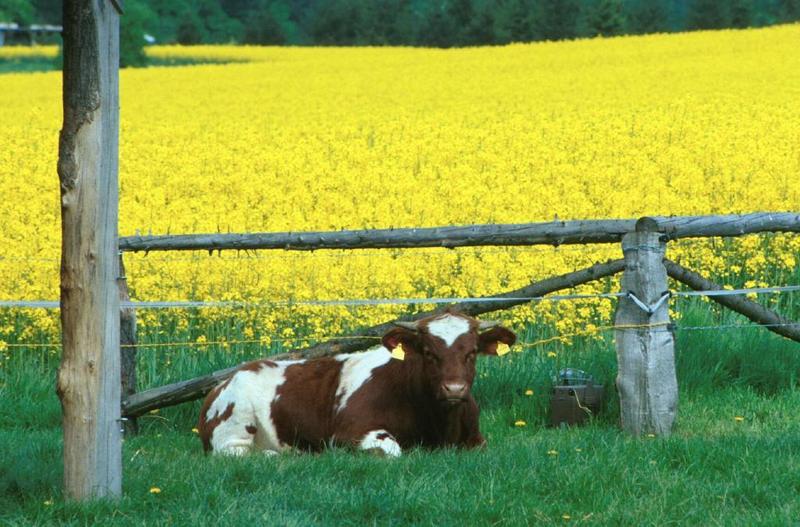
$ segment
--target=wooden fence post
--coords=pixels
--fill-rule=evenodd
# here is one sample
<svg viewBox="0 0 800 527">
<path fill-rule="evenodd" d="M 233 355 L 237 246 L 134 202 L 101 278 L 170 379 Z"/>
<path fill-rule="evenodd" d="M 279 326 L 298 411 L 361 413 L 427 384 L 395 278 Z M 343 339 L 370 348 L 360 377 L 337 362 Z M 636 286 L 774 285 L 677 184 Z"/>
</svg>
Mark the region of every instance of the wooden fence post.
<svg viewBox="0 0 800 527">
<path fill-rule="evenodd" d="M 121 307 L 120 312 L 120 343 L 121 365 L 121 395 L 123 400 L 133 395 L 136 391 L 137 324 L 136 311 L 133 307 Z M 119 297 L 121 303 L 130 301 L 129 291 L 124 264 L 123 256 L 120 252 L 119 259 L 120 276 L 119 281 Z M 136 417 L 126 417 L 123 428 L 126 434 L 138 434 L 138 422 Z"/>
<path fill-rule="evenodd" d="M 121 495 L 120 358 L 118 267 L 118 147 L 119 125 L 118 68 L 119 64 L 119 11 L 108 0 L 74 0 L 63 3 L 63 125 L 59 140 L 58 174 L 60 182 L 62 230 L 61 287 L 62 358 L 58 373 L 57 390 L 62 406 L 64 462 L 64 495 L 67 499 L 82 500 Z"/>
<path fill-rule="evenodd" d="M 674 339 L 671 331 L 667 299 L 663 296 L 667 293 L 667 272 L 663 263 L 666 247 L 665 237 L 658 231 L 658 224 L 652 218 L 642 218 L 636 224 L 636 230 L 623 236 L 622 245 L 626 265 L 622 280 L 622 291 L 632 295 L 628 297 L 620 297 L 614 324 L 620 328 L 615 331 L 615 342 L 618 360 L 617 386 L 620 398 L 621 423 L 624 430 L 636 436 L 647 433 L 669 436 L 676 416 L 678 397 L 674 358 Z M 653 326 L 626 329 L 623 326 Z"/>
</svg>

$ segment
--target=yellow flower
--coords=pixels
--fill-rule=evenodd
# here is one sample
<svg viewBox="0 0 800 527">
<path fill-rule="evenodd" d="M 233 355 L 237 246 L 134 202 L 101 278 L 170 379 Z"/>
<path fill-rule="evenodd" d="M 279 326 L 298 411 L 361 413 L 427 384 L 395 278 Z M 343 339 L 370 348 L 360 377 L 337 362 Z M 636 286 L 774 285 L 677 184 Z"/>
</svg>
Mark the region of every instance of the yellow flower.
<svg viewBox="0 0 800 527">
<path fill-rule="evenodd" d="M 737 422 L 742 422 L 746 419 L 742 416 L 735 416 L 734 419 Z"/>
<path fill-rule="evenodd" d="M 153 409 L 148 412 L 150 414 L 157 414 L 159 413 L 159 409 L 157 408 L 155 409 Z"/>
<path fill-rule="evenodd" d="M 152 494 L 157 494 L 161 493 L 161 489 L 158 487 L 151 487 L 148 491 Z"/>
<path fill-rule="evenodd" d="M 193 427 L 191 431 L 196 434 L 199 434 L 199 432 L 198 428 L 195 427 L 194 429 Z"/>
<path fill-rule="evenodd" d="M 514 424 L 517 427 L 523 427 L 527 425 L 526 421 L 522 420 L 516 420 Z"/>
<path fill-rule="evenodd" d="M 204 344 L 207 342 L 207 338 L 205 335 L 201 335 L 196 338 L 196 343 L 200 344 Z"/>
<path fill-rule="evenodd" d="M 45 501 L 44 500 L 43 505 L 48 507 L 53 505 L 54 503 L 55 502 L 51 499 L 49 499 Z"/>
<path fill-rule="evenodd" d="M 547 451 L 547 455 L 552 456 L 556 456 L 558 455 L 558 451 L 553 449 Z"/>
<path fill-rule="evenodd" d="M 534 392 L 532 389 L 528 389 L 524 392 L 526 396 L 531 396 L 535 393 Z"/>
<path fill-rule="evenodd" d="M 562 517 L 565 521 L 567 521 L 571 519 L 571 516 L 568 514 L 563 514 Z"/>
<path fill-rule="evenodd" d="M 548 352 L 547 355 L 548 358 L 553 358 L 557 356 L 557 354 L 556 353 L 551 351 L 552 352 Z"/>
</svg>

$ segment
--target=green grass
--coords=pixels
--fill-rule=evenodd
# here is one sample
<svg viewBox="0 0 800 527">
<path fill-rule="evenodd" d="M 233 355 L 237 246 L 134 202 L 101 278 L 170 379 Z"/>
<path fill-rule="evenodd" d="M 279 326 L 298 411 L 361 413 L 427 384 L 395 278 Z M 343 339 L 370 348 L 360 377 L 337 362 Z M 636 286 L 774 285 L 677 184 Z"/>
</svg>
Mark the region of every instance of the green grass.
<svg viewBox="0 0 800 527">
<path fill-rule="evenodd" d="M 49 71 L 58 69 L 54 59 L 45 57 L 26 57 L 22 58 L 6 59 L 0 58 L 0 74 L 5 73 L 23 73 Z"/>
<path fill-rule="evenodd" d="M 760 329 L 677 332 L 677 367 L 682 399 L 673 437 L 631 439 L 617 429 L 618 403 L 613 387 L 615 360 L 611 336 L 601 340 L 586 339 L 571 346 L 551 344 L 501 358 L 484 358 L 474 392 L 482 408 L 481 424 L 490 446 L 482 451 L 412 451 L 396 461 L 338 449 L 315 455 L 252 456 L 242 459 L 205 457 L 194 432 L 199 401 L 142 417 L 140 435 L 126 439 L 124 446 L 124 495 L 118 502 L 66 503 L 61 496 L 61 457 L 60 408 L 54 390 L 56 357 L 46 352 L 16 350 L 0 373 L 0 525 L 237 525 L 249 522 L 266 525 L 520 525 L 582 524 L 623 525 L 788 525 L 800 518 L 800 391 L 800 346 Z M 609 394 L 604 412 L 585 428 L 546 429 L 549 388 L 553 374 L 563 365 L 587 369 L 607 385 Z M 213 348 L 201 353 L 171 352 L 167 366 L 163 349 L 140 351 L 141 378 L 148 386 L 231 364 L 231 350 Z M 741 323 L 740 317 L 695 300 L 681 302 L 682 326 Z M 551 329 L 531 327 L 521 336 L 526 342 L 549 336 Z M 234 362 L 259 352 L 254 347 L 236 350 Z M 514 427 L 516 419 L 526 420 L 527 427 Z M 216 331 L 234 331 L 221 325 Z M 523 395 L 531 387 L 535 396 Z"/>
<path fill-rule="evenodd" d="M 21 57 L 23 58 L 5 59 L 0 57 L 0 74 L 7 73 L 27 73 L 60 70 L 61 68 L 59 60 L 45 57 Z M 210 58 L 190 58 L 186 57 L 174 58 L 169 58 L 149 57 L 147 60 L 147 67 L 163 67 L 188 66 L 204 64 L 224 64 L 236 61 Z"/>
</svg>

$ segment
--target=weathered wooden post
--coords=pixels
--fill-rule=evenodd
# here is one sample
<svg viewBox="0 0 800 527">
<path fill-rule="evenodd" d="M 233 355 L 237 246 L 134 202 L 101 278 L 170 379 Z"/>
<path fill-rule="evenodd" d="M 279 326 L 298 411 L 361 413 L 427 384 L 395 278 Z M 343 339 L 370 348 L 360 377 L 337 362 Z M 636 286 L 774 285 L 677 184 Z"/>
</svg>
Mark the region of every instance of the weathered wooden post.
<svg viewBox="0 0 800 527">
<path fill-rule="evenodd" d="M 63 412 L 65 498 L 78 500 L 120 495 L 121 490 L 120 371 L 120 319 L 118 278 L 118 147 L 119 125 L 118 73 L 119 57 L 119 11 L 108 0 L 65 0 L 63 4 L 63 126 L 60 134 L 58 172 L 60 181 L 62 217 L 61 312 L 63 354 L 58 374 L 57 389 Z"/>
<path fill-rule="evenodd" d="M 137 324 L 136 311 L 133 307 L 122 307 L 120 313 L 121 383 L 121 396 L 123 400 L 133 395 L 136 391 Z M 119 259 L 119 267 L 120 271 L 119 282 L 119 297 L 121 302 L 130 302 L 129 289 L 124 264 L 123 256 L 120 252 Z M 128 417 L 123 420 L 125 434 L 138 434 L 138 422 L 136 417 Z"/>
<path fill-rule="evenodd" d="M 669 436 L 676 416 L 678 397 L 674 358 L 674 339 L 669 323 L 667 272 L 663 263 L 666 247 L 665 238 L 658 231 L 658 223 L 650 218 L 641 218 L 636 224 L 635 231 L 624 235 L 622 242 L 625 265 L 621 289 L 629 295 L 619 299 L 615 320 L 615 339 L 618 361 L 617 386 L 620 398 L 622 428 L 635 436 L 647 433 Z M 624 326 L 645 326 L 631 328 Z"/>
</svg>

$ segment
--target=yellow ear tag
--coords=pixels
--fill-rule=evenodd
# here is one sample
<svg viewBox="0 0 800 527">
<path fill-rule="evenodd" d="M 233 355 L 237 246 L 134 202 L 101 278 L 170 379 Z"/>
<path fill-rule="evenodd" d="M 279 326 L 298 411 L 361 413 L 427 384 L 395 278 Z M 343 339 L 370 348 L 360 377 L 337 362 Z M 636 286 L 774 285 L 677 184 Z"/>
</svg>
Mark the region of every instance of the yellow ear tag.
<svg viewBox="0 0 800 527">
<path fill-rule="evenodd" d="M 402 344 L 398 344 L 391 352 L 391 357 L 398 360 L 404 360 L 405 354 L 405 353 L 403 349 Z"/>
<path fill-rule="evenodd" d="M 510 352 L 510 346 L 506 344 L 501 342 L 497 344 L 496 352 L 497 356 L 502 356 Z"/>
</svg>

